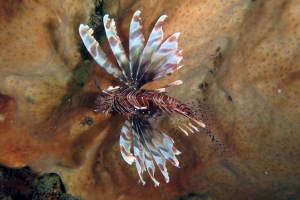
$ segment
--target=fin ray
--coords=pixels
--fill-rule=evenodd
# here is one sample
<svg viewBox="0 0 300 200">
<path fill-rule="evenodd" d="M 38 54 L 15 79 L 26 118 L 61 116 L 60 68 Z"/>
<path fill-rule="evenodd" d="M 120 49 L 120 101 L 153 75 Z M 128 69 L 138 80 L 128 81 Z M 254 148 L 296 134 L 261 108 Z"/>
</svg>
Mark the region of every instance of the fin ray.
<svg viewBox="0 0 300 200">
<path fill-rule="evenodd" d="M 179 36 L 179 33 L 175 33 L 169 37 L 158 49 L 156 52 L 154 52 L 150 60 L 144 70 L 142 75 L 139 78 L 139 84 L 140 86 L 149 82 L 151 82 L 157 79 L 170 75 L 176 70 L 181 68 L 181 66 L 178 66 L 179 62 L 181 61 L 183 57 L 182 55 L 182 51 L 177 49 L 178 48 L 178 44 L 177 40 Z"/>
<path fill-rule="evenodd" d="M 145 40 L 141 30 L 143 28 L 142 27 L 139 22 L 140 18 L 140 13 L 141 13 L 138 9 L 134 14 L 131 21 L 130 28 L 129 50 L 130 64 L 130 68 L 131 78 L 130 82 L 133 82 L 133 85 L 136 81 L 139 68 L 140 56 L 144 48 L 144 42 Z"/>
<path fill-rule="evenodd" d="M 160 183 L 154 178 L 154 174 L 155 168 L 153 163 L 153 159 L 155 161 L 164 177 L 167 183 L 169 179 L 165 161 L 167 160 L 170 161 L 173 165 L 178 167 L 179 163 L 175 155 L 179 155 L 181 153 L 173 146 L 174 140 L 158 130 L 153 126 L 145 119 L 141 115 L 133 114 L 129 116 L 129 121 L 132 127 L 132 132 L 134 143 L 134 153 L 136 164 L 137 169 L 141 180 L 144 184 L 142 177 L 143 170 L 144 172 L 146 166 L 148 173 L 156 186 Z"/>
<path fill-rule="evenodd" d="M 157 21 L 153 29 L 152 30 L 147 42 L 147 43 L 141 54 L 140 59 L 139 67 L 137 70 L 136 85 L 137 83 L 140 87 L 144 84 L 142 82 L 140 85 L 140 81 L 144 73 L 147 69 L 150 66 L 148 65 L 152 56 L 153 56 L 160 46 L 163 40 L 163 33 L 162 26 L 164 21 L 167 16 L 166 15 L 162 15 Z"/>
<path fill-rule="evenodd" d="M 82 23 L 79 27 L 79 32 L 83 42 L 85 46 L 91 55 L 98 64 L 106 69 L 107 72 L 111 74 L 115 77 L 122 81 L 122 82 L 127 83 L 127 79 L 124 76 L 121 70 L 110 62 L 107 57 L 106 55 L 100 47 L 99 44 L 92 35 L 93 33 L 93 29 L 92 29 L 87 25 L 83 25 Z"/>
<path fill-rule="evenodd" d="M 132 126 L 129 121 L 128 118 L 125 122 L 125 123 L 121 130 L 120 139 L 120 148 L 121 154 L 123 158 L 127 163 L 131 165 L 135 160 L 135 158 L 130 151 L 132 144 L 132 133 L 131 135 L 132 130 Z"/>
<path fill-rule="evenodd" d="M 121 68 L 123 74 L 127 81 L 126 83 L 127 85 L 129 84 L 131 79 L 130 70 L 130 64 L 128 60 L 127 56 L 120 40 L 120 39 L 117 34 L 116 29 L 115 23 L 114 19 L 110 19 L 108 14 L 105 14 L 103 18 L 104 27 L 106 32 L 107 38 L 113 53 L 115 56 L 118 63 Z"/>
</svg>

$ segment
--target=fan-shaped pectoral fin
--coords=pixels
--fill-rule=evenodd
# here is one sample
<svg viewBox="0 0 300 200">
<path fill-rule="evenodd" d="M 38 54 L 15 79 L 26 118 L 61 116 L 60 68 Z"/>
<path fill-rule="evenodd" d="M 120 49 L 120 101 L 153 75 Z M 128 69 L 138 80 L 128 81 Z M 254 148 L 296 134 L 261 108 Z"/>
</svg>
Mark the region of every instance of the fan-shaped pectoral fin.
<svg viewBox="0 0 300 200">
<path fill-rule="evenodd" d="M 168 182 L 169 178 L 165 162 L 167 160 L 171 162 L 174 165 L 178 167 L 179 163 L 176 157 L 180 153 L 173 145 L 174 141 L 168 136 L 162 133 L 148 122 L 148 121 L 139 115 L 131 115 L 129 121 L 131 122 L 134 141 L 134 155 L 138 163 L 137 165 L 137 169 L 139 173 L 141 180 L 142 180 L 140 172 L 142 172 L 144 166 L 146 166 L 148 173 L 157 187 L 159 183 L 154 177 L 155 168 L 153 162 L 154 161 L 156 162 L 161 172 L 165 178 L 166 182 Z"/>
</svg>

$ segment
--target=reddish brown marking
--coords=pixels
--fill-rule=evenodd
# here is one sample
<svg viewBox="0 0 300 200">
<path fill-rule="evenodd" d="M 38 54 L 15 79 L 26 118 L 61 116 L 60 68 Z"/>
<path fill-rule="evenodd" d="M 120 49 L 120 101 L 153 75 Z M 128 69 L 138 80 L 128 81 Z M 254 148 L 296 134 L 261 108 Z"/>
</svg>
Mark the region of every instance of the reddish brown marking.
<svg viewBox="0 0 300 200">
<path fill-rule="evenodd" d="M 177 37 L 174 35 L 173 35 L 168 38 L 168 42 L 172 43 L 177 41 Z"/>
<path fill-rule="evenodd" d="M 160 21 L 158 23 L 157 21 L 156 27 L 155 25 L 154 29 L 157 33 L 162 27 L 163 23 L 163 21 Z"/>
<path fill-rule="evenodd" d="M 106 29 L 108 29 L 108 31 L 111 27 L 112 20 L 110 18 L 105 25 Z"/>
<path fill-rule="evenodd" d="M 140 29 L 139 29 L 135 30 L 135 31 L 130 33 L 130 35 L 131 39 L 135 38 L 141 35 L 141 33 Z"/>
<path fill-rule="evenodd" d="M 152 43 L 158 42 L 162 40 L 162 36 L 160 34 L 160 36 L 152 39 L 148 41 L 148 45 L 150 46 L 154 44 Z"/>
<path fill-rule="evenodd" d="M 138 162 L 141 166 L 143 165 L 143 161 L 141 159 L 137 154 L 135 157 Z"/>
<path fill-rule="evenodd" d="M 118 40 L 113 36 L 112 35 L 109 39 L 109 42 L 111 46 L 116 46 L 118 44 Z"/>
<path fill-rule="evenodd" d="M 179 50 L 176 51 L 176 56 L 181 57 L 182 57 L 182 52 Z"/>
<path fill-rule="evenodd" d="M 176 154 L 177 150 L 173 145 L 172 150 L 174 154 L 175 152 Z"/>
<path fill-rule="evenodd" d="M 146 155 L 145 154 L 145 159 L 149 160 L 147 161 L 152 161 L 152 158 Z"/>
<path fill-rule="evenodd" d="M 159 53 L 165 54 L 169 54 L 175 49 L 161 49 L 160 48 Z"/>
<path fill-rule="evenodd" d="M 162 164 L 160 163 L 159 162 L 158 166 L 161 171 L 164 171 L 164 168 Z"/>
<path fill-rule="evenodd" d="M 121 134 L 122 138 L 126 141 L 132 141 L 128 138 L 127 138 L 126 134 L 123 132 L 121 132 Z"/>
<path fill-rule="evenodd" d="M 174 160 L 172 158 L 168 157 L 167 159 L 175 166 L 176 166 L 176 164 Z"/>
<path fill-rule="evenodd" d="M 97 51 L 96 47 L 97 45 L 97 41 L 95 41 L 90 47 L 89 53 L 91 54 L 93 58 L 96 58 L 97 56 Z"/>
<path fill-rule="evenodd" d="M 121 144 L 120 147 L 120 151 L 124 153 L 126 156 L 130 157 L 131 156 L 130 152 L 129 154 Z"/>
<path fill-rule="evenodd" d="M 139 15 L 133 15 L 132 21 L 137 22 L 139 21 Z"/>
<path fill-rule="evenodd" d="M 159 150 L 166 152 L 169 152 L 167 151 L 169 150 L 164 147 L 159 147 Z"/>
<path fill-rule="evenodd" d="M 168 70 L 171 69 L 173 70 L 177 68 L 177 64 L 167 63 L 163 65 L 163 68 L 168 69 Z"/>
<path fill-rule="evenodd" d="M 81 29 L 80 30 L 80 36 L 82 37 L 86 35 L 87 33 L 87 29 L 85 28 Z"/>
<path fill-rule="evenodd" d="M 153 170 L 151 167 L 150 167 L 147 168 L 149 173 L 153 178 L 153 173 L 154 175 Z"/>
</svg>

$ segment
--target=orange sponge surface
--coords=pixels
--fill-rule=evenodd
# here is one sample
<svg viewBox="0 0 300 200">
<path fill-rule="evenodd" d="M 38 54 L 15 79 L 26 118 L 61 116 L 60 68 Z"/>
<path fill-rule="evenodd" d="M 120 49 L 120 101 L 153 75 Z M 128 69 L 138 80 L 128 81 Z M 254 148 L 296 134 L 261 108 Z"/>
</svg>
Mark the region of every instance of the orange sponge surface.
<svg viewBox="0 0 300 200">
<path fill-rule="evenodd" d="M 94 7 L 94 1 L 56 1 L 0 1 L 0 94 L 0 147 L 0 163 L 10 167 L 30 166 L 32 170 L 42 173 L 53 172 L 60 174 L 68 192 L 84 199 L 202 199 L 294 199 L 299 196 L 299 170 L 300 120 L 299 116 L 300 60 L 299 54 L 300 40 L 299 12 L 300 4 L 297 0 L 284 1 L 280 0 L 269 1 L 241 0 L 226 1 L 218 0 L 185 1 L 175 0 L 171 2 L 166 0 L 138 1 L 103 1 L 104 12 L 116 20 L 118 34 L 127 49 L 129 24 L 134 10 L 141 10 L 141 21 L 146 39 L 158 17 L 164 14 L 168 15 L 163 26 L 165 37 L 180 31 L 179 48 L 183 50 L 183 67 L 171 76 L 149 84 L 145 87 L 154 89 L 179 79 L 184 81 L 183 85 L 171 87 L 169 95 L 183 102 L 205 101 L 213 108 L 214 117 L 210 122 L 211 130 L 221 143 L 235 148 L 239 153 L 224 161 L 218 157 L 209 138 L 200 133 L 196 133 L 187 137 L 169 120 L 164 118 L 155 125 L 173 138 L 176 146 L 182 153 L 178 158 L 180 162 L 180 169 L 167 164 L 170 180 L 168 184 L 164 183 L 162 175 L 156 172 L 156 176 L 161 185 L 155 188 L 149 177 L 144 173 L 145 187 L 140 183 L 135 167 L 127 164 L 121 157 L 119 146 L 119 134 L 127 116 L 115 114 L 106 115 L 93 112 L 97 90 L 93 82 L 94 77 L 100 81 L 102 87 L 123 85 L 95 63 L 82 60 L 79 50 L 81 43 L 78 32 L 79 23 L 87 23 Z M 102 38 L 100 44 L 112 61 L 113 57 L 105 38 Z"/>
</svg>

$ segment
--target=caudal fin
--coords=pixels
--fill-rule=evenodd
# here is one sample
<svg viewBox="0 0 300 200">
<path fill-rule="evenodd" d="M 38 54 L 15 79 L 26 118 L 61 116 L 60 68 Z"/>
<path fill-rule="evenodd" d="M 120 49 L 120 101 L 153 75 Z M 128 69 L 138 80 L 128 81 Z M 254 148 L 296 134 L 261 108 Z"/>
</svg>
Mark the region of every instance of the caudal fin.
<svg viewBox="0 0 300 200">
<path fill-rule="evenodd" d="M 231 157 L 238 154 L 237 150 L 235 148 L 227 146 L 221 143 L 217 140 L 216 141 L 215 137 L 208 128 L 205 128 L 204 130 L 209 137 L 210 137 L 216 151 L 218 155 L 222 160 L 226 161 Z"/>
<path fill-rule="evenodd" d="M 214 111 L 213 110 L 206 102 L 202 102 L 198 101 L 197 102 L 193 102 L 188 104 L 188 106 L 192 108 L 194 110 L 198 117 L 200 117 L 206 125 L 206 127 L 201 129 L 201 132 L 209 136 L 211 140 L 218 155 L 221 159 L 226 161 L 231 157 L 238 154 L 238 152 L 235 148 L 228 146 L 225 145 L 219 142 L 212 133 L 210 129 L 211 127 L 217 123 L 217 122 Z"/>
</svg>

